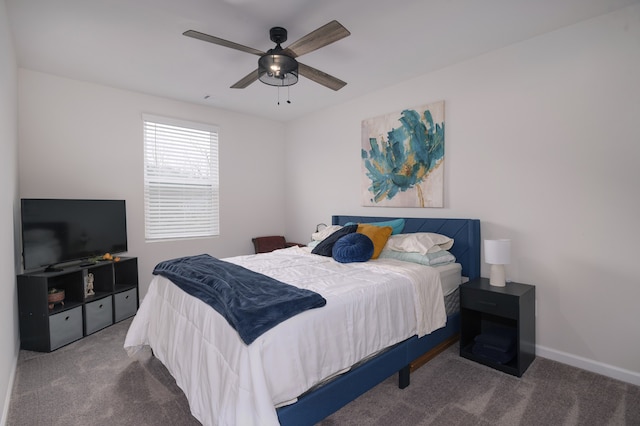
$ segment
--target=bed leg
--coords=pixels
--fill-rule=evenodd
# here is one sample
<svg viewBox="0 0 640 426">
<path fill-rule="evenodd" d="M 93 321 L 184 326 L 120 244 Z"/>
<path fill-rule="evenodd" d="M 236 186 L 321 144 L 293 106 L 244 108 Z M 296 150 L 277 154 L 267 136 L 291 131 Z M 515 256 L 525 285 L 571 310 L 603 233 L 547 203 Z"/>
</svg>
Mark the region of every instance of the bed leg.
<svg viewBox="0 0 640 426">
<path fill-rule="evenodd" d="M 410 382 L 410 365 L 408 365 L 399 370 L 399 389 L 403 389 L 409 386 Z"/>
</svg>

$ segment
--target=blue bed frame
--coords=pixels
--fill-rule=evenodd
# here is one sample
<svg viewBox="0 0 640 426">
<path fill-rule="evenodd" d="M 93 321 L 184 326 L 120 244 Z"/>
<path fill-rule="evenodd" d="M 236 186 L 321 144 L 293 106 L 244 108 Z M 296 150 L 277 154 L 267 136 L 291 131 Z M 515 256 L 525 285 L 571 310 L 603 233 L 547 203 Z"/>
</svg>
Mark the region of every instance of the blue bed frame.
<svg viewBox="0 0 640 426">
<path fill-rule="evenodd" d="M 448 317 L 446 326 L 420 338 L 414 336 L 394 346 L 372 359 L 314 391 L 303 396 L 294 404 L 280 408 L 276 411 L 281 425 L 313 425 L 341 408 L 395 373 L 399 373 L 399 386 L 403 388 L 409 385 L 410 365 L 412 361 L 434 348 L 444 341 L 459 333 L 460 323 L 459 312 Z M 405 218 L 404 233 L 431 232 L 447 235 L 455 240 L 451 251 L 462 266 L 462 275 L 471 279 L 480 277 L 480 221 L 476 219 Z M 369 223 L 398 219 L 393 217 L 348 216 L 338 215 L 332 217 L 332 225 L 343 225 L 348 222 Z"/>
</svg>

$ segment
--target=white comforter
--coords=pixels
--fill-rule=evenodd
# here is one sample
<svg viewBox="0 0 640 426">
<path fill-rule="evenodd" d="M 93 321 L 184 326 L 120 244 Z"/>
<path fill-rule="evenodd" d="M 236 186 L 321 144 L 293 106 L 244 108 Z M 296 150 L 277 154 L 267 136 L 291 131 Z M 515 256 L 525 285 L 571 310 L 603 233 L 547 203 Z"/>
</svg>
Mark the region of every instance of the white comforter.
<svg viewBox="0 0 640 426">
<path fill-rule="evenodd" d="M 361 359 L 416 334 L 421 336 L 445 325 L 446 317 L 439 275 L 433 268 L 389 259 L 380 259 L 362 263 L 341 264 L 330 258 L 311 254 L 305 249 L 293 247 L 265 254 L 235 257 L 224 259 L 290 284 L 320 293 L 327 301 L 326 306 L 304 312 L 282 323 L 260 336 L 249 346 L 243 343 L 234 329 L 211 307 L 184 292 L 163 277 L 155 276 L 127 334 L 124 346 L 131 354 L 144 345 L 150 345 L 155 355 L 168 369 L 187 397 L 193 415 L 205 425 L 278 425 L 275 406 L 294 402 L 296 397 L 324 379 L 346 370 Z"/>
</svg>

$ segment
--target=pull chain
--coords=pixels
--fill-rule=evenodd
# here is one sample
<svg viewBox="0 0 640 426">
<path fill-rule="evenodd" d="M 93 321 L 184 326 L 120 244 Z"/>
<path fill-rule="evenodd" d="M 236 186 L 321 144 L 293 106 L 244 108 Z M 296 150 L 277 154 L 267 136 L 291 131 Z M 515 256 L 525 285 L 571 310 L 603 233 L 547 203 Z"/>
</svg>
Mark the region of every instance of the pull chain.
<svg viewBox="0 0 640 426">
<path fill-rule="evenodd" d="M 277 88 L 277 105 L 280 105 L 280 90 L 281 86 L 276 86 Z M 291 104 L 290 97 L 290 86 L 287 86 L 287 101 L 285 101 L 289 104 Z"/>
</svg>

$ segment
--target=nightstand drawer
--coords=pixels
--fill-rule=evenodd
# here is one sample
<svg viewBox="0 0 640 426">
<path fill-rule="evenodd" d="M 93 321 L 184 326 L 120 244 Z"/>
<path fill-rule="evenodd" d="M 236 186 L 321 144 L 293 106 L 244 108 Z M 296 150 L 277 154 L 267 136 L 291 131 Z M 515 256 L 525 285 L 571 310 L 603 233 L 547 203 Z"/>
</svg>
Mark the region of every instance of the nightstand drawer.
<svg viewBox="0 0 640 426">
<path fill-rule="evenodd" d="M 464 309 L 468 309 L 512 319 L 518 319 L 519 308 L 517 299 L 510 295 L 490 292 L 472 289 L 462 289 L 460 296 L 460 306 Z"/>
</svg>

